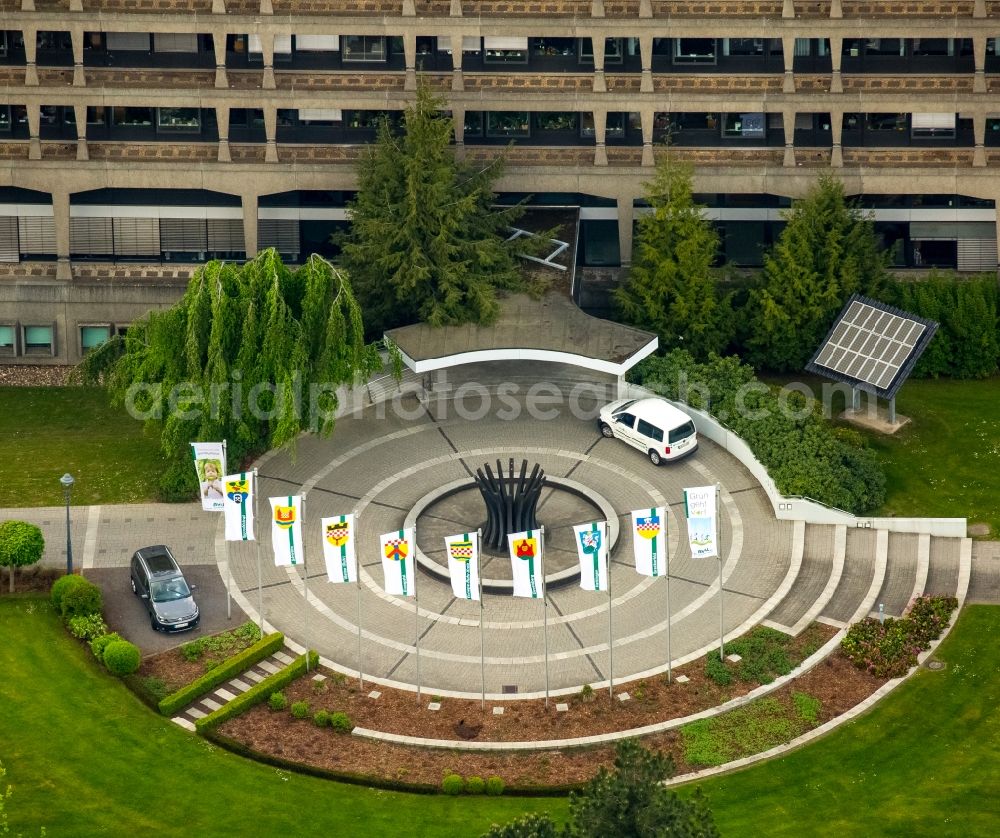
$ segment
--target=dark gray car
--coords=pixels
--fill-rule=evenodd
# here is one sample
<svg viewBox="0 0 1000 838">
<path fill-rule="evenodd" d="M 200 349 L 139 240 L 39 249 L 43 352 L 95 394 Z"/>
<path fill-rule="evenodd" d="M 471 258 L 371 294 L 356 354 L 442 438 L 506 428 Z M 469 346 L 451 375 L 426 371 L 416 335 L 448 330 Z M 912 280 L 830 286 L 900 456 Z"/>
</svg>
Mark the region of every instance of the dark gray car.
<svg viewBox="0 0 1000 838">
<path fill-rule="evenodd" d="M 168 547 L 164 545 L 156 545 L 137 550 L 132 557 L 130 574 L 132 591 L 145 603 L 150 616 L 150 625 L 154 630 L 183 631 L 195 628 L 200 621 L 200 613 L 192 595 L 193 587 L 189 586 Z"/>
</svg>

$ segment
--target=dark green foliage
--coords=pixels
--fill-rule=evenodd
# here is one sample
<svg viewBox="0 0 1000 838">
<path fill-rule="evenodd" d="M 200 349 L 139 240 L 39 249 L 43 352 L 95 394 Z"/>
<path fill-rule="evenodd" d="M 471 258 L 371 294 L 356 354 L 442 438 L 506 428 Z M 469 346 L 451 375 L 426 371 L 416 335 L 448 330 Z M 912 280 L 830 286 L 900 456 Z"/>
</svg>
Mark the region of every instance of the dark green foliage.
<svg viewBox="0 0 1000 838">
<path fill-rule="evenodd" d="M 466 779 L 465 789 L 466 793 L 476 795 L 483 794 L 485 790 L 486 784 L 482 777 L 475 776 L 471 776 Z"/>
<path fill-rule="evenodd" d="M 108 645 L 123 639 L 119 634 L 114 633 L 100 635 L 91 640 L 90 645 L 91 650 L 97 660 L 103 663 L 104 657 L 104 653 Z"/>
<path fill-rule="evenodd" d="M 302 701 L 292 703 L 291 708 L 291 713 L 294 718 L 299 719 L 304 719 L 309 717 L 310 713 L 310 708 L 308 702 Z"/>
<path fill-rule="evenodd" d="M 250 620 L 235 629 L 215 635 L 202 637 L 184 644 L 180 647 L 180 651 L 185 660 L 192 662 L 199 660 L 204 654 L 218 659 L 228 657 L 247 648 L 261 639 L 260 627 Z"/>
<path fill-rule="evenodd" d="M 268 698 L 268 706 L 273 711 L 278 711 L 286 709 L 288 702 L 284 692 L 278 691 L 270 694 Z"/>
<path fill-rule="evenodd" d="M 282 648 L 284 644 L 284 634 L 273 632 L 244 650 L 221 661 L 212 658 L 213 666 L 201 677 L 161 700 L 159 707 L 161 713 L 171 716 L 179 710 L 212 690 L 219 685 L 243 672 L 259 661 L 271 655 Z M 202 638 L 184 646 L 196 646 L 202 648 L 231 648 L 223 635 L 212 638 Z M 259 629 L 251 623 L 243 626 L 226 635 L 239 632 L 247 636 L 259 635 Z M 254 627 L 252 632 L 248 626 Z"/>
<path fill-rule="evenodd" d="M 685 347 L 695 358 L 703 359 L 713 352 L 721 352 L 728 344 L 732 330 L 731 296 L 721 297 L 716 286 L 716 273 L 712 266 L 719 247 L 719 239 L 710 222 L 703 218 L 692 192 L 693 168 L 668 156 L 658 164 L 655 178 L 645 186 L 646 197 L 654 211 L 638 220 L 634 261 L 625 284 L 616 290 L 614 300 L 623 321 L 658 334 L 661 348 Z"/>
<path fill-rule="evenodd" d="M 633 372 L 633 376 L 650 389 L 668 398 L 686 402 L 695 408 L 708 410 L 743 440 L 766 469 L 782 495 L 807 497 L 858 514 L 868 514 L 879 508 L 885 500 L 885 475 L 874 454 L 863 446 L 863 438 L 856 431 L 834 428 L 822 417 L 818 404 L 806 405 L 802 394 L 792 393 L 786 398 L 786 408 L 762 382 L 757 381 L 752 368 L 739 362 L 738 358 L 712 358 L 704 364 L 696 363 L 687 352 L 676 350 L 664 356 L 646 359 Z"/>
<path fill-rule="evenodd" d="M 465 785 L 462 776 L 455 774 L 447 774 L 442 781 L 442 790 L 449 795 L 458 795 L 462 793 Z"/>
<path fill-rule="evenodd" d="M 134 415 L 144 416 L 159 435 L 167 464 L 160 483 L 164 499 L 185 500 L 195 496 L 196 476 L 191 464 L 189 442 L 227 438 L 229 465 L 235 470 L 243 460 L 265 450 L 283 445 L 291 449 L 303 429 L 327 434 L 333 429 L 337 386 L 357 383 L 382 366 L 376 349 L 365 344 L 361 314 L 346 276 L 316 255 L 295 271 L 286 268 L 272 248 L 245 264 L 211 262 L 195 272 L 182 299 L 170 309 L 152 312 L 131 326 L 116 353 L 88 354 L 76 373 L 84 383 L 103 382 L 110 390 L 114 404 L 127 404 Z"/>
<path fill-rule="evenodd" d="M 138 670 L 141 662 L 141 654 L 139 648 L 130 642 L 123 640 L 117 640 L 108 644 L 104 650 L 103 662 L 110 673 L 119 677 L 130 675 Z"/>
<path fill-rule="evenodd" d="M 7 567 L 9 576 L 9 591 L 14 592 L 14 576 L 16 568 L 29 566 L 39 562 L 44 552 L 45 542 L 40 528 L 33 524 L 16 520 L 9 520 L 0 523 L 0 566 Z"/>
<path fill-rule="evenodd" d="M 81 616 L 86 616 L 94 614 L 100 614 L 103 608 L 103 598 L 100 588 L 81 577 L 81 583 L 75 583 L 69 589 L 62 592 L 60 603 L 60 609 L 63 619 L 68 623 L 71 618 Z"/>
<path fill-rule="evenodd" d="M 921 377 L 948 377 L 962 379 L 986 378 L 996 373 L 1000 359 L 1000 293 L 995 275 L 967 278 L 933 271 L 928 277 L 916 280 L 891 282 L 886 289 L 885 301 L 901 309 L 940 323 L 939 329 L 914 369 L 914 375 Z"/>
<path fill-rule="evenodd" d="M 550 816 L 546 814 L 531 814 L 525 815 L 505 825 L 494 825 L 482 838 L 555 838 L 560 834 Z"/>
<path fill-rule="evenodd" d="M 68 574 L 57 579 L 53 584 L 50 591 L 50 595 L 51 601 L 57 612 L 61 614 L 62 600 L 66 593 L 76 587 L 88 584 L 87 580 L 77 574 Z"/>
<path fill-rule="evenodd" d="M 96 638 L 107 634 L 107 627 L 102 616 L 98 613 L 83 615 L 70 617 L 66 624 L 72 636 L 88 642 Z"/>
<path fill-rule="evenodd" d="M 161 678 L 154 676 L 149 676 L 141 680 L 141 687 L 156 701 L 162 700 L 168 694 L 168 690 L 166 682 Z"/>
<path fill-rule="evenodd" d="M 790 640 L 788 635 L 765 626 L 758 626 L 744 636 L 726 644 L 725 650 L 727 654 L 738 654 L 743 659 L 735 665 L 735 674 L 740 681 L 762 684 L 771 683 L 775 677 L 782 676 L 791 672 L 792 664 L 787 651 Z"/>
<path fill-rule="evenodd" d="M 872 219 L 846 202 L 843 184 L 830 175 L 823 175 L 805 198 L 796 202 L 784 216 L 787 223 L 772 251 L 766 255 L 761 287 L 752 290 L 747 311 L 750 334 L 747 343 L 747 357 L 755 367 L 779 371 L 800 371 L 820 343 L 845 301 L 855 292 L 876 297 L 888 278 L 889 253 L 880 248 Z"/>
<path fill-rule="evenodd" d="M 330 725 L 336 733 L 349 733 L 354 729 L 354 724 L 346 712 L 335 712 L 330 715 Z"/>
<path fill-rule="evenodd" d="M 498 776 L 492 776 L 487 779 L 485 790 L 487 795 L 496 796 L 502 795 L 505 789 L 505 782 Z"/>
<path fill-rule="evenodd" d="M 727 686 L 732 683 L 733 677 L 731 672 L 725 661 L 720 659 L 718 650 L 713 650 L 706 655 L 705 664 L 705 675 L 720 686 Z"/>
<path fill-rule="evenodd" d="M 313 723 L 318 727 L 327 727 L 330 723 L 330 714 L 328 711 L 320 709 L 313 714 Z"/>
<path fill-rule="evenodd" d="M 418 321 L 437 325 L 492 322 L 498 313 L 496 288 L 518 288 L 523 282 L 513 257 L 515 246 L 506 242 L 512 222 L 520 215 L 520 208 L 499 209 L 493 206 L 492 183 L 501 175 L 501 163 L 484 166 L 457 162 L 454 155 L 452 118 L 444 113 L 446 103 L 421 85 L 415 103 L 406 110 L 402 136 L 394 135 L 387 123 L 381 123 L 376 142 L 368 146 L 360 164 L 358 192 L 350 207 L 352 227 L 340 237 L 342 260 L 362 304 L 368 333 L 379 338 L 384 329 Z"/>
</svg>

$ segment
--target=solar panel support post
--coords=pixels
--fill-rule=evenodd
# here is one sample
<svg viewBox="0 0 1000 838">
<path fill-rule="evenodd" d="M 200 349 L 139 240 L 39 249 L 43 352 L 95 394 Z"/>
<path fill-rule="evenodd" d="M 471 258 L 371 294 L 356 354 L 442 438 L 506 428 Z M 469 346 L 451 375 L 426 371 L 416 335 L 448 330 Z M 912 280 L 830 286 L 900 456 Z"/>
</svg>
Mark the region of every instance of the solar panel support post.
<svg viewBox="0 0 1000 838">
<path fill-rule="evenodd" d="M 859 411 L 861 406 L 860 391 L 859 387 L 852 387 L 852 409 L 855 411 Z"/>
<path fill-rule="evenodd" d="M 893 396 L 889 399 L 888 414 L 888 420 L 890 425 L 896 425 L 896 413 L 895 396 Z"/>
</svg>

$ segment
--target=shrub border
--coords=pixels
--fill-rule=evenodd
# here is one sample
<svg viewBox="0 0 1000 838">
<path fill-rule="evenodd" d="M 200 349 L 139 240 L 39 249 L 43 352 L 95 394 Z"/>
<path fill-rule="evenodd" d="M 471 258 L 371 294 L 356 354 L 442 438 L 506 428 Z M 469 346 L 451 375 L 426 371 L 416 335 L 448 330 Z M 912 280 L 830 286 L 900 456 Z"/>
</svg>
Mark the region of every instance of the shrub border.
<svg viewBox="0 0 1000 838">
<path fill-rule="evenodd" d="M 241 652 L 224 660 L 217 666 L 187 685 L 164 697 L 158 704 L 159 713 L 170 716 L 224 682 L 240 674 L 252 665 L 280 650 L 284 644 L 284 634 L 278 632 L 266 636 Z"/>
<path fill-rule="evenodd" d="M 244 712 L 254 706 L 265 701 L 272 692 L 277 691 L 306 673 L 306 655 L 297 657 L 293 662 L 236 697 L 220 708 L 195 722 L 196 732 L 200 734 L 221 724 L 225 721 Z M 313 650 L 308 651 L 310 667 L 318 667 L 319 655 Z"/>
</svg>

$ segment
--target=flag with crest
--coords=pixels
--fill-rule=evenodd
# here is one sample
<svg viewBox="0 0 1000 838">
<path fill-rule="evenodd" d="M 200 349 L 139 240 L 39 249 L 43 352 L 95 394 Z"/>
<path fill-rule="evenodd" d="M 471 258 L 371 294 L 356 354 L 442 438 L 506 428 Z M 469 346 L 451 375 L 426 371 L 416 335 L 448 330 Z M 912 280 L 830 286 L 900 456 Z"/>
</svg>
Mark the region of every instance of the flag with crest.
<svg viewBox="0 0 1000 838">
<path fill-rule="evenodd" d="M 254 496 L 253 473 L 238 473 L 223 477 L 224 497 L 225 541 L 255 541 L 254 526 Z"/>
<path fill-rule="evenodd" d="M 274 554 L 275 565 L 280 567 L 304 565 L 304 555 L 302 533 L 302 496 L 285 496 L 276 498 L 268 498 L 272 511 L 272 543 Z"/>
<path fill-rule="evenodd" d="M 480 601 L 479 582 L 479 540 L 478 533 L 467 533 L 444 537 L 452 588 L 455 597 L 460 599 Z"/>
<path fill-rule="evenodd" d="M 387 594 L 409 597 L 415 594 L 414 578 L 415 550 L 415 540 L 413 527 L 380 535 L 381 558 L 384 575 L 384 589 Z"/>
<path fill-rule="evenodd" d="M 335 583 L 357 582 L 357 566 L 355 548 L 355 516 L 351 514 L 321 518 L 323 553 L 329 581 Z"/>
</svg>

